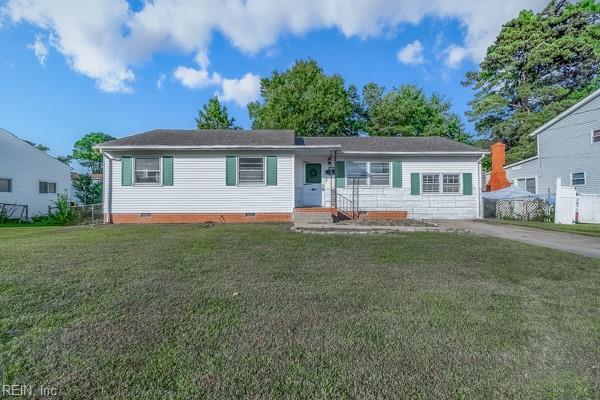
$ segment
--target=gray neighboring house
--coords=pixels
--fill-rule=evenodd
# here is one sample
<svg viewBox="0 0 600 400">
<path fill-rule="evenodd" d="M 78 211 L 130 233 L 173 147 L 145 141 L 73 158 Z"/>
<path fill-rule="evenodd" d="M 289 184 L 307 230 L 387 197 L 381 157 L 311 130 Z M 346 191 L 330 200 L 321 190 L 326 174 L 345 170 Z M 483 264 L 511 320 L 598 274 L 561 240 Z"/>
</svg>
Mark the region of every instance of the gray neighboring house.
<svg viewBox="0 0 600 400">
<path fill-rule="evenodd" d="M 531 192 L 542 195 L 555 194 L 556 190 L 556 179 L 561 178 L 562 184 L 576 187 L 577 191 L 581 193 L 600 193 L 600 90 L 597 90 L 550 121 L 540 127 L 529 135 L 537 138 L 537 156 L 508 165 L 505 168 L 509 180 L 518 186 Z"/>
</svg>

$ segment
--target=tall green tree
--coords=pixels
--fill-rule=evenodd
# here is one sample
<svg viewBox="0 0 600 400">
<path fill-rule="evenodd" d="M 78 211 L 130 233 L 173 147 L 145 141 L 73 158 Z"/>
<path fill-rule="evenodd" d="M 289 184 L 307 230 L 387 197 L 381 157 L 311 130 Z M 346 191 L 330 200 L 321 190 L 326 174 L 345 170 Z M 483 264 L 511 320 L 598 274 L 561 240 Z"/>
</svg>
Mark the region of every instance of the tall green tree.
<svg viewBox="0 0 600 400">
<path fill-rule="evenodd" d="M 363 89 L 363 101 L 366 121 L 365 130 L 370 136 L 441 136 L 456 140 L 465 142 L 469 140 L 469 136 L 457 114 L 451 112 L 451 103 L 438 94 L 434 94 L 429 97 L 424 93 L 422 89 L 414 85 L 406 85 L 386 91 L 385 88 L 374 83 L 368 83 Z"/>
<path fill-rule="evenodd" d="M 91 132 L 75 142 L 72 154 L 73 159 L 77 160 L 81 165 L 89 169 L 90 173 L 102 173 L 102 156 L 101 152 L 93 148 L 93 146 L 110 140 L 114 140 L 116 138 L 101 132 Z"/>
<path fill-rule="evenodd" d="M 252 127 L 256 129 L 294 129 L 298 135 L 307 136 L 341 136 L 356 135 L 360 128 L 359 108 L 356 88 L 352 87 L 346 90 L 343 78 L 339 75 L 327 75 L 314 60 L 296 61 L 291 68 L 283 72 L 274 71 L 270 77 L 261 79 L 261 94 L 263 102 L 254 102 L 248 105 L 249 114 L 252 121 Z"/>
<path fill-rule="evenodd" d="M 84 205 L 101 203 L 102 191 L 102 183 L 93 181 L 90 175 L 84 174 L 80 174 L 72 182 L 75 193 L 75 195 Z"/>
<path fill-rule="evenodd" d="M 217 96 L 213 96 L 198 112 L 198 116 L 196 119 L 198 129 L 240 129 L 235 123 L 235 119 L 229 116 L 228 111 L 226 106 L 221 104 Z"/>
<path fill-rule="evenodd" d="M 529 138 L 528 134 L 599 87 L 600 51 L 600 4 L 595 0 L 582 0 L 575 3 L 564 0 L 552 0 L 541 13 L 523 10 L 518 17 L 504 25 L 494 44 L 488 48 L 486 56 L 476 71 L 468 73 L 464 84 L 475 89 L 475 97 L 470 103 L 471 109 L 467 114 L 481 136 L 504 141 L 509 149 L 507 156 L 509 162 L 535 155 L 535 142 Z"/>
</svg>

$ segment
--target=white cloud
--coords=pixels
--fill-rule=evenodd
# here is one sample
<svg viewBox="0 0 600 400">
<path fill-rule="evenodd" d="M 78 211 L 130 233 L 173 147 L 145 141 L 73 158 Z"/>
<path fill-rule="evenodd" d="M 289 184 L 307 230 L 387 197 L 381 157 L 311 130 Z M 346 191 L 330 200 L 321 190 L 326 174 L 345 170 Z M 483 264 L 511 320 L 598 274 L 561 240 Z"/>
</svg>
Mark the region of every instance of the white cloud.
<svg viewBox="0 0 600 400">
<path fill-rule="evenodd" d="M 260 77 L 247 72 L 241 79 L 223 79 L 222 84 L 222 92 L 217 94 L 220 100 L 227 101 L 233 101 L 241 106 L 245 106 L 249 103 L 258 99 L 260 90 Z"/>
<path fill-rule="evenodd" d="M 398 61 L 402 63 L 410 65 L 414 65 L 423 64 L 425 61 L 423 54 L 423 46 L 419 40 L 415 40 L 404 47 L 398 51 L 397 56 Z"/>
<path fill-rule="evenodd" d="M 160 73 L 162 74 L 159 74 L 156 84 L 157 89 L 162 89 L 164 82 L 166 78 L 166 76 L 164 73 Z"/>
<path fill-rule="evenodd" d="M 44 65 L 49 52 L 46 44 L 42 41 L 42 36 L 38 34 L 35 37 L 34 43 L 28 45 L 27 47 L 32 50 L 40 63 L 43 67 Z"/>
<path fill-rule="evenodd" d="M 445 54 L 446 54 L 445 63 L 448 67 L 453 68 L 457 68 L 464 59 L 470 54 L 467 48 L 453 45 L 446 49 Z"/>
<path fill-rule="evenodd" d="M 178 66 L 174 72 L 173 76 L 184 86 L 191 89 L 199 89 L 218 84 L 222 81 L 220 75 L 216 73 L 209 74 L 207 70 L 201 69 L 196 69 L 182 66 Z"/>
<path fill-rule="evenodd" d="M 200 89 L 213 86 L 217 86 L 221 89 L 215 93 L 222 101 L 232 101 L 241 106 L 245 106 L 250 102 L 258 99 L 260 87 L 260 77 L 249 72 L 240 79 L 232 79 L 224 78 L 219 74 L 214 72 L 210 73 L 207 69 L 210 63 L 206 53 L 199 53 L 195 56 L 195 60 L 199 67 L 198 69 L 184 66 L 178 66 L 172 76 L 184 86 L 190 89 Z"/>
<path fill-rule="evenodd" d="M 74 70 L 95 80 L 102 91 L 129 92 L 135 77 L 132 67 L 157 52 L 181 51 L 198 55 L 205 54 L 209 48 L 213 32 L 219 32 L 241 51 L 251 53 L 272 47 L 282 34 L 300 35 L 315 29 L 332 28 L 341 31 L 345 36 L 372 37 L 388 32 L 403 23 L 417 24 L 425 17 L 457 20 L 464 27 L 465 37 L 456 47 L 463 49 L 462 60 L 480 61 L 504 22 L 517 15 L 522 8 L 542 9 L 547 0 L 423 0 L 390 1 L 386 0 L 308 0 L 301 2 L 294 0 L 157 0 L 144 2 L 140 11 L 133 11 L 125 0 L 101 0 L 87 1 L 65 0 L 8 0 L 2 10 L 12 21 L 29 23 L 47 32 L 52 46 L 65 56 Z M 202 72 L 208 68 L 196 59 L 200 68 L 193 79 L 202 81 Z M 194 75 L 188 70 L 180 74 Z M 455 51 L 456 60 L 460 54 Z"/>
</svg>

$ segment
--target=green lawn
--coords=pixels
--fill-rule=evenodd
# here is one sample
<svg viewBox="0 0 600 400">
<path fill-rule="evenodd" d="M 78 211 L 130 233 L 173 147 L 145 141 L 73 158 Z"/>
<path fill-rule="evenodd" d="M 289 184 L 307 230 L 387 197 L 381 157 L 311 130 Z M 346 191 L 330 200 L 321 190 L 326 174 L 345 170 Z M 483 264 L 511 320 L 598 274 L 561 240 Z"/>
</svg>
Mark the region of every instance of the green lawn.
<svg viewBox="0 0 600 400">
<path fill-rule="evenodd" d="M 463 234 L 425 233 L 398 235 L 307 235 L 290 232 L 287 225 L 199 225 L 191 226 L 111 226 L 96 228 L 0 228 L 0 384 L 31 384 L 57 388 L 64 399 L 319 398 L 381 398 L 464 399 L 541 398 L 587 399 L 600 398 L 600 261 L 515 242 Z"/>
<path fill-rule="evenodd" d="M 503 223 L 528 227 L 571 233 L 600 237 L 600 224 L 573 224 L 569 225 L 561 224 L 555 224 L 550 222 L 528 221 L 507 220 L 501 219 L 492 221 Z"/>
</svg>

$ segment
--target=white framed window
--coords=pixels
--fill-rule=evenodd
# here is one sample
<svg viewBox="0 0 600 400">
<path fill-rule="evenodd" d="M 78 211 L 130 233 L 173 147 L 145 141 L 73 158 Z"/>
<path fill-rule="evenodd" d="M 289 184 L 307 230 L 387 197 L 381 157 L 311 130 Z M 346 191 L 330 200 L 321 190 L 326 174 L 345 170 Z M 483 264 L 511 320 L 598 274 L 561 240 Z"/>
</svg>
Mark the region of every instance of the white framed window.
<svg viewBox="0 0 600 400">
<path fill-rule="evenodd" d="M 571 185 L 574 186 L 578 186 L 585 185 L 586 183 L 586 179 L 585 172 L 575 172 L 571 174 Z"/>
<path fill-rule="evenodd" d="M 460 174 L 443 174 L 443 193 L 459 193 L 460 191 Z"/>
<path fill-rule="evenodd" d="M 12 179 L 6 178 L 0 178 L 0 192 L 12 192 Z"/>
<path fill-rule="evenodd" d="M 592 143 L 596 143 L 600 142 L 600 129 L 597 129 L 592 131 Z"/>
<path fill-rule="evenodd" d="M 421 192 L 424 194 L 461 194 L 461 173 L 449 173 L 445 174 L 441 173 L 426 173 L 421 175 Z"/>
<path fill-rule="evenodd" d="M 56 183 L 52 182 L 44 182 L 40 181 L 39 184 L 39 193 L 56 193 Z"/>
<path fill-rule="evenodd" d="M 160 157 L 135 157 L 134 180 L 135 184 L 152 184 L 157 185 L 161 183 Z"/>
<path fill-rule="evenodd" d="M 256 185 L 265 183 L 265 168 L 264 157 L 238 157 L 238 185 Z"/>
<path fill-rule="evenodd" d="M 389 186 L 390 182 L 390 162 L 369 162 L 369 186 Z"/>
<path fill-rule="evenodd" d="M 347 185 L 352 185 L 355 183 L 361 186 L 366 186 L 368 182 L 368 163 L 361 161 L 346 161 L 346 173 Z"/>
<path fill-rule="evenodd" d="M 422 193 L 439 193 L 440 189 L 440 174 L 422 174 Z"/>
<path fill-rule="evenodd" d="M 525 181 L 525 190 L 526 190 L 531 193 L 536 194 L 536 178 L 534 177 L 532 178 L 527 178 Z"/>
</svg>

